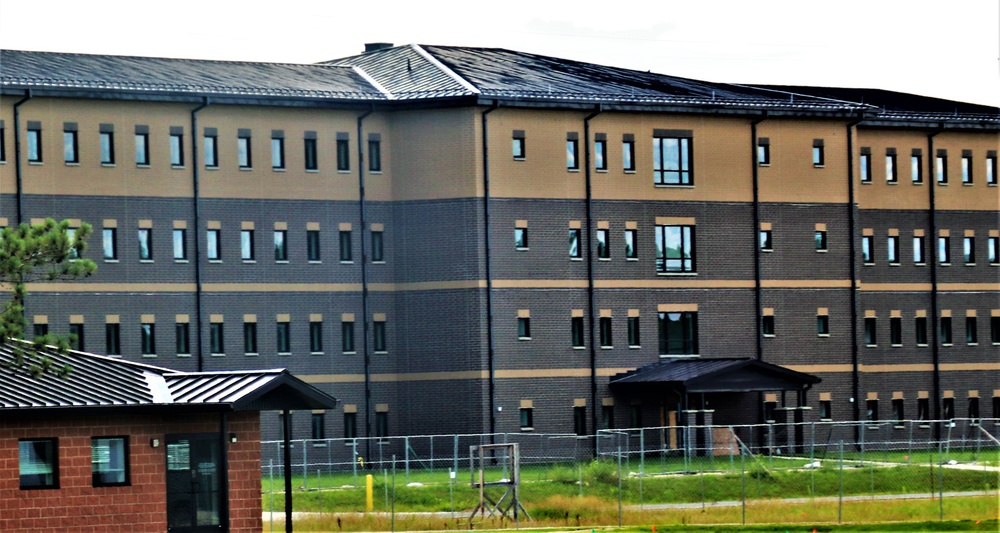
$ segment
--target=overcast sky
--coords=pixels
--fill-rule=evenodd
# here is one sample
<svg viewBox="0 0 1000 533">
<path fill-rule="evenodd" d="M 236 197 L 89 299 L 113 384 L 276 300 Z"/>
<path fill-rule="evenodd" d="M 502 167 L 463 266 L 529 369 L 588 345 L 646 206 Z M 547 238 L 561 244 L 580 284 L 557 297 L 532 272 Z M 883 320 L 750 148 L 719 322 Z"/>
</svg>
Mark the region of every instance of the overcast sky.
<svg viewBox="0 0 1000 533">
<path fill-rule="evenodd" d="M 1000 0 L 747 0 L 505 1 L 385 0 L 381 1 L 293 0 L 273 1 L 231 0 L 0 0 L 0 47 L 10 49 L 188 58 L 307 63 L 357 54 L 366 42 L 413 43 L 502 48 L 719 82 L 883 88 L 1000 107 Z"/>
</svg>

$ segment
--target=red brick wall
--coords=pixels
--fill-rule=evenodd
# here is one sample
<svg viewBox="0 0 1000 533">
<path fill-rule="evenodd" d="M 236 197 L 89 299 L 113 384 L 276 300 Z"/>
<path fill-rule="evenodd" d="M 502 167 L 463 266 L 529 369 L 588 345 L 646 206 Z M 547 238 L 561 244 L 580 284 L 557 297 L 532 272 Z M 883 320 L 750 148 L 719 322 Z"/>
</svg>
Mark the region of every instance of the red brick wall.
<svg viewBox="0 0 1000 533">
<path fill-rule="evenodd" d="M 128 531 L 166 531 L 165 435 L 172 433 L 198 433 L 219 432 L 219 414 L 147 415 L 64 417 L 45 416 L 37 419 L 0 421 L 0 532 L 66 531 L 83 532 Z M 230 531 L 262 531 L 260 468 L 259 412 L 232 413 L 229 417 L 229 431 L 237 434 L 237 442 L 229 445 Z M 18 438 L 58 438 L 59 490 L 20 490 L 19 485 Z M 92 487 L 91 437 L 129 435 L 131 486 L 111 487 Z M 150 440 L 159 438 L 160 446 L 152 449 Z"/>
</svg>

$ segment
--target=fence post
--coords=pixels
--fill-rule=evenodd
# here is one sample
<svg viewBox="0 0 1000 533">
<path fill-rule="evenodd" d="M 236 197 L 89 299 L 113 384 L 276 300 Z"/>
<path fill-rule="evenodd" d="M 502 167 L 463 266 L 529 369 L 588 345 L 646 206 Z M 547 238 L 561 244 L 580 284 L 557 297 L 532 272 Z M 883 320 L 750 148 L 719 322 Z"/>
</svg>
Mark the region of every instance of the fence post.
<svg viewBox="0 0 1000 533">
<path fill-rule="evenodd" d="M 456 434 L 453 439 L 453 468 L 457 475 L 458 467 L 458 458 L 459 440 L 459 436 Z"/>
<path fill-rule="evenodd" d="M 353 480 L 353 484 L 356 488 L 358 483 L 357 474 L 358 457 L 357 448 L 357 440 L 353 438 L 351 443 L 352 449 L 352 460 Z"/>
<path fill-rule="evenodd" d="M 307 449 L 306 440 L 302 438 L 301 442 L 302 452 L 302 458 L 303 466 L 302 464 L 303 474 L 303 482 L 302 486 L 303 490 L 308 490 L 308 470 L 307 453 Z"/>
<path fill-rule="evenodd" d="M 743 450 L 741 449 L 740 458 L 741 456 L 741 496 L 742 518 L 742 524 L 746 526 L 746 484 L 745 461 L 745 455 Z"/>
<path fill-rule="evenodd" d="M 270 512 L 269 511 L 270 519 L 270 530 L 273 531 L 274 527 L 274 493 L 273 489 L 274 467 L 274 462 L 273 458 L 269 460 L 269 498 L 270 502 L 269 506 Z"/>
<path fill-rule="evenodd" d="M 940 459 L 939 470 L 939 520 L 943 522 L 943 485 L 944 481 L 943 474 L 944 459 L 941 452 L 942 446 L 939 441 L 939 457 Z M 949 439 L 950 437 L 950 427 L 949 429 Z"/>
<path fill-rule="evenodd" d="M 404 454 L 405 476 L 405 481 L 408 485 L 410 480 L 409 477 L 410 470 L 409 459 L 410 446 L 409 443 L 409 436 L 404 436 Z"/>
<path fill-rule="evenodd" d="M 839 447 L 839 485 L 838 508 L 838 523 L 842 523 L 843 495 L 843 469 L 844 465 L 843 452 L 843 440 L 840 440 Z"/>
<path fill-rule="evenodd" d="M 622 483 L 621 466 L 622 456 L 621 452 L 621 448 L 619 445 L 618 452 L 618 527 L 621 528 L 622 526 Z"/>
<path fill-rule="evenodd" d="M 392 456 L 392 495 L 390 511 L 391 519 L 391 531 L 394 532 L 395 530 L 395 485 L 396 463 L 396 457 L 394 453 Z"/>
<path fill-rule="evenodd" d="M 733 428 L 730 424 L 728 427 L 730 433 L 729 446 L 730 472 L 734 472 L 734 446 L 736 439 Z"/>
<path fill-rule="evenodd" d="M 865 461 L 865 437 L 866 425 L 864 421 L 859 421 L 860 427 L 859 436 L 860 434 L 860 452 L 861 464 L 864 465 Z"/>
</svg>

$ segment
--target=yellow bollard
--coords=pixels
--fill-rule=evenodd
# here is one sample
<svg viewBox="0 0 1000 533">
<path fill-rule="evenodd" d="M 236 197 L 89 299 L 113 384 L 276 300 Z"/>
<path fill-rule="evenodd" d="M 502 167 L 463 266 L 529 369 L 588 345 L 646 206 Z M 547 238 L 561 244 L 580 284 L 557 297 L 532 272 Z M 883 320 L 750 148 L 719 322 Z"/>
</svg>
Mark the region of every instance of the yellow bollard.
<svg viewBox="0 0 1000 533">
<path fill-rule="evenodd" d="M 370 473 L 366 477 L 366 512 L 372 512 L 374 507 L 373 502 L 373 477 Z"/>
</svg>

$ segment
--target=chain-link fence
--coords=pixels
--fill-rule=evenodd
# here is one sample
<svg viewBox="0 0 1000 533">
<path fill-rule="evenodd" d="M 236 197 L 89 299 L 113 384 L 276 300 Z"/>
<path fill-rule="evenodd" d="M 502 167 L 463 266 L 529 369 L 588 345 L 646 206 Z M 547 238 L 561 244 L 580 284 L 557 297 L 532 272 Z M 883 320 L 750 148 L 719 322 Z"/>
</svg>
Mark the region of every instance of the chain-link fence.
<svg viewBox="0 0 1000 533">
<path fill-rule="evenodd" d="M 412 510 L 394 505 L 397 487 L 434 494 L 432 510 L 457 520 L 469 514 L 475 495 L 470 486 L 478 467 L 470 456 L 470 446 L 497 443 L 519 443 L 523 504 L 534 519 L 555 519 L 555 525 L 634 523 L 697 523 L 868 522 L 923 519 L 994 518 L 998 515 L 998 486 L 1000 482 L 1000 419 L 958 419 L 945 421 L 831 422 L 719 426 L 677 426 L 602 430 L 591 436 L 525 433 L 417 436 L 364 439 L 293 440 L 291 444 L 293 487 L 296 491 L 295 511 L 330 513 L 359 511 L 367 474 L 376 478 L 375 513 Z M 283 444 L 279 441 L 262 442 L 265 512 L 281 510 Z M 573 500 L 553 504 L 560 497 L 574 497 L 583 504 L 574 508 Z M 506 479 L 507 471 L 495 471 L 486 475 Z M 506 461 L 494 461 L 495 469 L 506 469 Z"/>
</svg>

